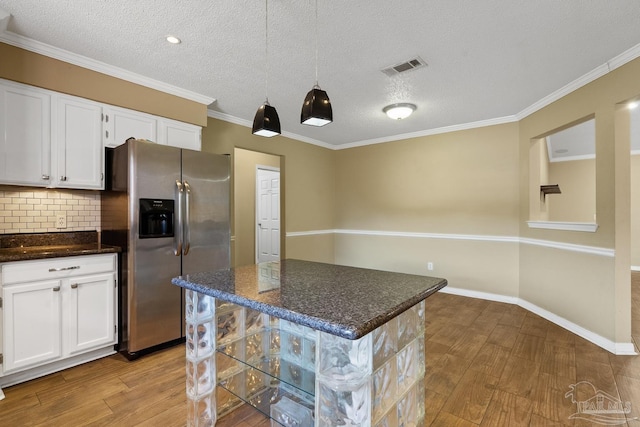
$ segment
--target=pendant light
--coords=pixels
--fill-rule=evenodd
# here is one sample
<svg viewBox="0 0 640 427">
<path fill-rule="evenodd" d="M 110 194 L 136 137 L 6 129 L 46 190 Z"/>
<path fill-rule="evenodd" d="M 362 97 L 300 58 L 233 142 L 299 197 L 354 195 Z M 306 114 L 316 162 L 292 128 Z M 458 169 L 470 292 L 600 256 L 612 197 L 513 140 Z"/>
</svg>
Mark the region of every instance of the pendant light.
<svg viewBox="0 0 640 427">
<path fill-rule="evenodd" d="M 268 97 L 268 0 L 265 0 L 265 93 L 266 99 L 263 105 L 258 108 L 253 121 L 252 132 L 255 135 L 267 137 L 272 137 L 281 133 L 281 128 L 279 118 L 276 109 L 269 104 Z"/>
<path fill-rule="evenodd" d="M 311 91 L 308 92 L 303 103 L 301 114 L 301 124 L 316 126 L 323 126 L 332 122 L 332 107 L 327 93 L 320 88 L 318 84 L 318 11 L 317 0 L 315 0 L 315 44 L 315 64 L 316 82 Z"/>
</svg>

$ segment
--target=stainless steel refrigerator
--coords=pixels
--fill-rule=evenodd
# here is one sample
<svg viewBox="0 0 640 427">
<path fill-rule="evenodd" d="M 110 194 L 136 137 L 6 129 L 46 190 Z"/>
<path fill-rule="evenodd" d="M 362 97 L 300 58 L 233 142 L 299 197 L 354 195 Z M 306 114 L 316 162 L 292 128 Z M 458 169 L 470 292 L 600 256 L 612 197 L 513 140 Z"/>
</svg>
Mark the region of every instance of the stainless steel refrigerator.
<svg viewBox="0 0 640 427">
<path fill-rule="evenodd" d="M 101 238 L 103 243 L 123 247 L 120 259 L 121 272 L 119 283 L 119 350 L 131 359 L 151 350 L 178 342 L 184 338 L 183 290 L 170 282 L 172 278 L 181 275 L 230 267 L 229 189 L 230 169 L 228 156 L 175 148 L 144 141 L 130 140 L 124 144 L 113 149 L 107 149 L 107 190 L 103 193 L 101 207 Z"/>
</svg>

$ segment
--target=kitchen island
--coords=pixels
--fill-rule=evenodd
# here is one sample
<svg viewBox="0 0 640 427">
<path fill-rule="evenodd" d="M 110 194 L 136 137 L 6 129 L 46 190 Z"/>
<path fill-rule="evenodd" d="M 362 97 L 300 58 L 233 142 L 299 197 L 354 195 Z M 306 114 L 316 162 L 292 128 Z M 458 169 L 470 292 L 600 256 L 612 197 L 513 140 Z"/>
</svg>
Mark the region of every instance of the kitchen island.
<svg viewBox="0 0 640 427">
<path fill-rule="evenodd" d="M 352 425 L 365 426 L 420 425 L 424 415 L 424 333 L 425 299 L 448 284 L 445 279 L 295 260 L 284 261 L 188 275 L 173 279 L 173 283 L 186 289 L 186 354 L 188 417 L 187 424 L 191 426 L 214 425 L 218 417 L 227 413 L 245 401 L 283 425 L 322 426 Z"/>
</svg>

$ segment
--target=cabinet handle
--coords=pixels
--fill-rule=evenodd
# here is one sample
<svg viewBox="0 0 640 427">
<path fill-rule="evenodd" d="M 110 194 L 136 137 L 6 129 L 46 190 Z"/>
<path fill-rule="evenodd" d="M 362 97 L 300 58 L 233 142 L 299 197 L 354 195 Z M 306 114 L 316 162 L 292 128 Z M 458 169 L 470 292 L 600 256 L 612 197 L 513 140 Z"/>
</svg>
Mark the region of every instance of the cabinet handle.
<svg viewBox="0 0 640 427">
<path fill-rule="evenodd" d="M 105 134 L 106 138 L 109 138 L 109 131 L 107 131 L 109 130 L 105 131 Z"/>
<path fill-rule="evenodd" d="M 45 180 L 49 180 L 50 178 L 50 176 L 48 175 L 44 175 L 44 173 L 41 177 L 41 179 Z"/>
<path fill-rule="evenodd" d="M 49 272 L 53 272 L 69 270 L 79 269 L 81 267 L 79 266 L 73 266 L 69 267 L 55 268 L 51 268 L 50 267 Z"/>
<path fill-rule="evenodd" d="M 71 283 L 71 288 L 74 289 L 76 289 L 78 287 L 78 283 L 73 283 L 72 285 Z"/>
<path fill-rule="evenodd" d="M 67 177 L 65 176 L 60 176 L 60 181 L 66 181 L 67 179 Z"/>
<path fill-rule="evenodd" d="M 58 287 L 54 287 L 52 290 L 55 292 L 59 292 L 60 290 L 60 286 L 56 286 Z"/>
</svg>

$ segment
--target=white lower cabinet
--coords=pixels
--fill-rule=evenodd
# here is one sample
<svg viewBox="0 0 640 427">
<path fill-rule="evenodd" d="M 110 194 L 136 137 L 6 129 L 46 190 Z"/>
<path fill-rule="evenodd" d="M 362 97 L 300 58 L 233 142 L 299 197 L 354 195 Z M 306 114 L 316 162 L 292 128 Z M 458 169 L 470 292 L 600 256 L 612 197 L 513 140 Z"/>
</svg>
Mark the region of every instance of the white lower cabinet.
<svg viewBox="0 0 640 427">
<path fill-rule="evenodd" d="M 79 277 L 69 280 L 69 287 L 70 291 L 63 305 L 63 310 L 67 318 L 67 325 L 66 332 L 68 333 L 67 348 L 69 354 L 74 354 L 105 345 L 115 344 L 116 334 L 114 306 L 115 296 L 115 273 Z"/>
<path fill-rule="evenodd" d="M 45 363 L 60 358 L 62 354 L 62 311 L 61 284 L 59 280 L 51 280 L 11 286 L 3 286 L 3 312 L 5 330 L 3 336 L 3 372 L 10 372 Z"/>
<path fill-rule="evenodd" d="M 7 263 L 2 265 L 2 374 L 7 375 L 66 359 L 102 348 L 112 348 L 117 341 L 116 308 L 116 254 L 107 254 Z"/>
</svg>

